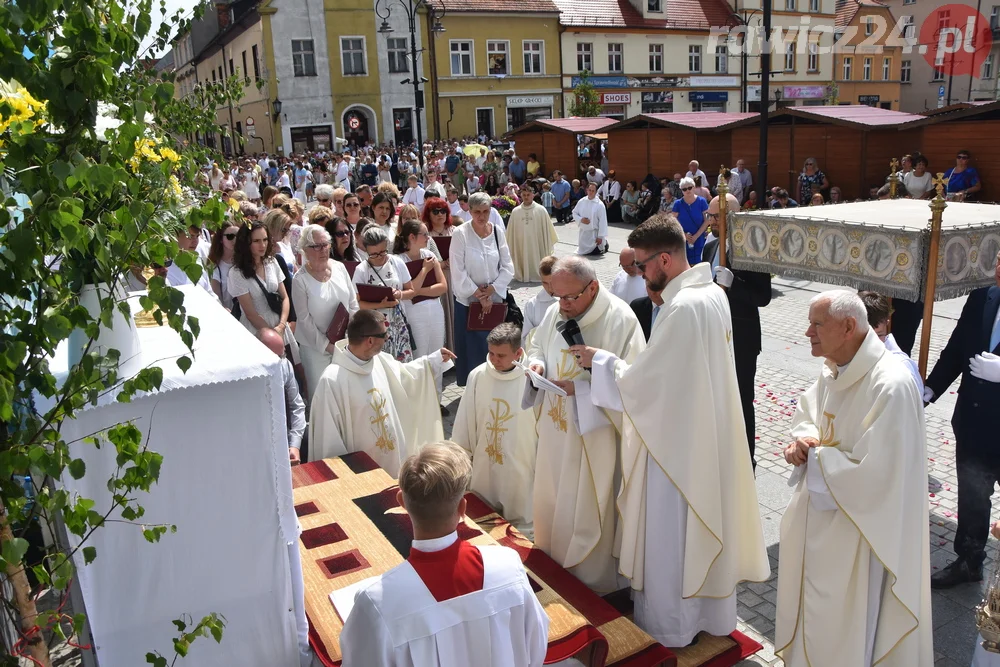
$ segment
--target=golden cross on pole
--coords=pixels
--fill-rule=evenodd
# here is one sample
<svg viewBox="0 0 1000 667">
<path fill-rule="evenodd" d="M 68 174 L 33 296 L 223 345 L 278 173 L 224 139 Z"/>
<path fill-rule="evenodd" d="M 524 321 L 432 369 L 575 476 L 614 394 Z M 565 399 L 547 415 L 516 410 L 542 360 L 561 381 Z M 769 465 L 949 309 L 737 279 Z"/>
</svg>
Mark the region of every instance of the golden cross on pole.
<svg viewBox="0 0 1000 667">
<path fill-rule="evenodd" d="M 897 175 L 899 166 L 899 162 L 894 156 L 890 162 L 890 167 L 891 171 L 890 176 L 890 198 L 896 198 L 898 184 Z"/>
<path fill-rule="evenodd" d="M 936 178 L 932 178 L 932 183 L 935 188 L 937 193 L 937 197 L 944 198 L 944 191 L 948 183 L 948 179 L 945 179 L 943 172 L 938 172 Z"/>
</svg>

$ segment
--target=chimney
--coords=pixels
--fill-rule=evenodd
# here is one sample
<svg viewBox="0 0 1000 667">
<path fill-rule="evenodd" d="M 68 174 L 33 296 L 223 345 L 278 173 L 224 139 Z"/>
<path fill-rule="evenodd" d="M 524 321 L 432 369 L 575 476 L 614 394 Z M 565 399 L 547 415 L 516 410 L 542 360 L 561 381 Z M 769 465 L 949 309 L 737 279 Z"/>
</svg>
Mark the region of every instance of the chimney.
<svg viewBox="0 0 1000 667">
<path fill-rule="evenodd" d="M 232 15 L 230 6 L 228 2 L 217 2 L 215 6 L 216 8 L 219 27 L 219 32 L 226 30 L 232 23 L 231 17 Z"/>
</svg>

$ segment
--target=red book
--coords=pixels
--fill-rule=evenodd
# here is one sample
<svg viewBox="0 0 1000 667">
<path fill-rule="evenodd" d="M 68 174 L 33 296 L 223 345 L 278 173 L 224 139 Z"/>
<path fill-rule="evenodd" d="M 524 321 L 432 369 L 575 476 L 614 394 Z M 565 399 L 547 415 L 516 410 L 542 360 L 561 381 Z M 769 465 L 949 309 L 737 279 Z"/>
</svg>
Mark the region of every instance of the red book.
<svg viewBox="0 0 1000 667">
<path fill-rule="evenodd" d="M 507 305 L 494 303 L 488 313 L 484 313 L 482 306 L 478 301 L 474 301 L 469 307 L 469 312 L 467 320 L 467 329 L 471 331 L 490 331 L 497 326 L 505 321 L 507 313 Z"/>
<path fill-rule="evenodd" d="M 326 335 L 330 343 L 335 343 L 345 338 L 350 317 L 349 312 L 343 304 L 339 304 L 334 316 L 326 332 Z"/>
<path fill-rule="evenodd" d="M 384 299 L 392 300 L 392 289 L 386 286 L 381 285 L 357 284 L 358 295 L 359 301 L 363 301 L 371 303 L 379 303 Z"/>
<path fill-rule="evenodd" d="M 344 261 L 343 264 L 347 270 L 348 273 L 352 280 L 357 267 L 360 265 L 360 262 L 356 262 Z"/>
<path fill-rule="evenodd" d="M 411 279 L 418 276 L 423 266 L 423 260 L 416 260 L 405 263 Z M 434 272 L 429 272 L 425 277 L 422 287 L 432 287 L 438 284 Z M 441 297 L 416 296 L 410 301 L 414 304 L 429 300 L 437 299 Z"/>
<path fill-rule="evenodd" d="M 436 235 L 433 239 L 443 261 L 447 261 L 450 257 L 450 248 L 452 237 L 450 236 L 445 236 L 437 237 Z"/>
</svg>

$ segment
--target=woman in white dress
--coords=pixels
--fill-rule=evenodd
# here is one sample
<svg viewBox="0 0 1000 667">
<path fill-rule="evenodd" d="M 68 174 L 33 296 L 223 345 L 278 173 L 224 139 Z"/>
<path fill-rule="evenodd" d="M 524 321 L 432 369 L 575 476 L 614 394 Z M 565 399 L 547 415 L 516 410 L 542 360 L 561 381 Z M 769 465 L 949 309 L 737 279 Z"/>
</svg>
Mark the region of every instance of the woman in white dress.
<svg viewBox="0 0 1000 667">
<path fill-rule="evenodd" d="M 387 287 L 392 290 L 392 295 L 379 302 L 364 301 L 359 294 L 358 301 L 360 309 L 377 310 L 386 317 L 387 331 L 386 341 L 383 350 L 399 361 L 405 363 L 413 360 L 413 347 L 410 330 L 401 306 L 401 302 L 413 299 L 414 293 L 407 268 L 401 259 L 390 254 L 388 246 L 389 240 L 384 230 L 373 224 L 367 226 L 362 234 L 367 258 L 356 269 L 353 278 L 355 284 Z"/>
<path fill-rule="evenodd" d="M 259 175 L 252 165 L 248 165 L 245 169 L 241 171 L 241 177 L 240 179 L 243 190 L 249 200 L 256 203 L 260 201 Z"/>
<path fill-rule="evenodd" d="M 423 260 L 419 274 L 410 277 L 414 298 L 421 297 L 427 298 L 416 303 L 411 300 L 404 302 L 403 308 L 416 344 L 414 355 L 418 357 L 428 355 L 443 347 L 445 342 L 445 326 L 444 311 L 439 297 L 447 292 L 447 280 L 440 263 L 427 246 L 430 236 L 425 225 L 418 220 L 410 220 L 404 224 L 394 243 L 394 254 L 405 263 Z"/>
<path fill-rule="evenodd" d="M 290 299 L 281 278 L 281 270 L 274 258 L 271 239 L 267 228 L 262 222 L 254 222 L 241 226 L 236 238 L 233 256 L 233 265 L 229 272 L 228 283 L 229 293 L 240 302 L 240 321 L 255 337 L 261 328 L 271 328 L 281 335 L 290 350 L 293 363 L 298 363 L 298 345 L 287 324 L 290 307 Z"/>
<path fill-rule="evenodd" d="M 211 286 L 224 307 L 232 311 L 235 305 L 235 300 L 228 290 L 228 282 L 229 272 L 233 265 L 233 257 L 236 238 L 241 226 L 231 221 L 218 230 L 213 237 L 208 256 Z"/>
<path fill-rule="evenodd" d="M 304 228 L 299 240 L 299 250 L 304 258 L 303 269 L 296 273 L 292 283 L 292 298 L 298 317 L 294 334 L 298 342 L 306 380 L 306 401 L 309 402 L 322 374 L 332 361 L 334 343 L 328 339 L 327 331 L 341 305 L 351 314 L 359 309 L 356 292 L 344 264 L 330 259 L 331 237 L 323 227 L 317 224 L 310 224 Z"/>
</svg>

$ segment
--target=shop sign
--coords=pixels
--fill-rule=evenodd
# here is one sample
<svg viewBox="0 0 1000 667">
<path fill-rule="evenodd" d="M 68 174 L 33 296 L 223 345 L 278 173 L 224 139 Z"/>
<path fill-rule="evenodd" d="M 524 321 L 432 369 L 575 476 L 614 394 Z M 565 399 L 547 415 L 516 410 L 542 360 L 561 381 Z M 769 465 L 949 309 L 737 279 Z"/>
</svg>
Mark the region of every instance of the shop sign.
<svg viewBox="0 0 1000 667">
<path fill-rule="evenodd" d="M 820 99 L 825 97 L 827 92 L 826 86 L 784 86 L 783 91 L 783 99 Z"/>
<path fill-rule="evenodd" d="M 553 96 L 508 96 L 506 99 L 506 106 L 509 108 L 525 108 L 548 107 L 553 106 Z"/>
<path fill-rule="evenodd" d="M 601 93 L 600 98 L 601 105 L 626 105 L 631 103 L 631 93 Z"/>
</svg>

